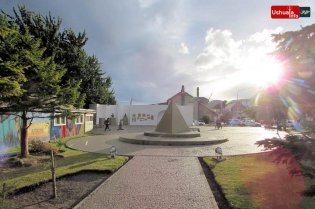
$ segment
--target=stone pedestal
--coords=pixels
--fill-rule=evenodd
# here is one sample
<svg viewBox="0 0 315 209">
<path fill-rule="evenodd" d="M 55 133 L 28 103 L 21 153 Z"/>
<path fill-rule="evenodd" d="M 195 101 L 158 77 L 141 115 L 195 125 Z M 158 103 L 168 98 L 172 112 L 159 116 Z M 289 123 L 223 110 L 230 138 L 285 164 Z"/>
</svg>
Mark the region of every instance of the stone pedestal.
<svg viewBox="0 0 315 209">
<path fill-rule="evenodd" d="M 123 121 L 123 125 L 129 125 L 128 121 L 128 117 L 125 116 L 122 120 Z"/>
<path fill-rule="evenodd" d="M 113 117 L 111 118 L 110 119 L 110 124 L 113 125 L 117 125 L 116 120 L 117 119 Z"/>
</svg>

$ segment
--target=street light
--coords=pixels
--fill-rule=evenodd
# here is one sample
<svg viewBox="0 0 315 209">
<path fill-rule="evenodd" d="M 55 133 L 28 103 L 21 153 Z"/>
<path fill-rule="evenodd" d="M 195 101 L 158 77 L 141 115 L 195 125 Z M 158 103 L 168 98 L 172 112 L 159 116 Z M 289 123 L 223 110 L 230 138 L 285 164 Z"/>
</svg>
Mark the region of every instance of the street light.
<svg viewBox="0 0 315 209">
<path fill-rule="evenodd" d="M 238 95 L 240 91 L 249 90 L 247 89 L 251 89 L 254 87 L 249 87 L 251 88 L 242 89 L 237 92 L 237 98 L 236 107 L 237 119 L 238 117 Z"/>
</svg>

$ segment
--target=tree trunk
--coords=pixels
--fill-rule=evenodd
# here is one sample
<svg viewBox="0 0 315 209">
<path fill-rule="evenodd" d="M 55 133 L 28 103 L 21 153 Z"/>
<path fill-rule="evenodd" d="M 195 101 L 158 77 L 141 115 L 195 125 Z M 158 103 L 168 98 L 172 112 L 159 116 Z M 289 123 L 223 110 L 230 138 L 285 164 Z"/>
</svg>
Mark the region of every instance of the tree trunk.
<svg viewBox="0 0 315 209">
<path fill-rule="evenodd" d="M 28 123 L 27 117 L 27 113 L 28 112 L 24 111 L 22 113 L 22 120 L 21 137 L 21 157 L 26 157 L 28 154 L 28 143 L 27 136 L 28 138 L 27 133 L 27 124 L 28 126 L 27 121 Z"/>
</svg>

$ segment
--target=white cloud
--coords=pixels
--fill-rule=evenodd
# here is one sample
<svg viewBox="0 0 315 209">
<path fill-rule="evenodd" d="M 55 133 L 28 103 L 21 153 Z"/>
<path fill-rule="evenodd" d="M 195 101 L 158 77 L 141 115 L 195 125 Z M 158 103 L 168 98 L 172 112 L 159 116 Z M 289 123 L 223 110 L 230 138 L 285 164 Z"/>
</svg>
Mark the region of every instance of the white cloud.
<svg viewBox="0 0 315 209">
<path fill-rule="evenodd" d="M 236 55 L 233 55 L 237 49 L 241 44 L 241 41 L 237 42 L 232 39 L 232 34 L 230 31 L 226 30 L 220 31 L 222 30 L 216 30 L 214 31 L 212 27 L 211 29 L 207 31 L 207 34 L 205 38 L 205 43 L 206 45 L 204 51 L 206 52 L 201 53 L 198 55 L 195 63 L 196 65 L 197 71 L 200 71 L 200 69 L 210 69 L 217 65 L 218 65 L 227 60 L 232 59 Z"/>
<path fill-rule="evenodd" d="M 179 52 L 183 54 L 189 54 L 189 50 L 187 46 L 182 42 L 180 47 L 178 51 Z"/>
<path fill-rule="evenodd" d="M 254 90 L 245 93 L 253 93 L 255 89 L 256 92 L 259 85 L 264 85 L 269 78 L 273 77 L 273 71 L 277 71 L 279 67 L 270 56 L 266 55 L 275 50 L 276 44 L 272 42 L 271 34 L 279 33 L 283 28 L 277 28 L 273 30 L 267 29 L 255 33 L 242 40 L 234 40 L 231 32 L 227 30 L 215 30 L 211 28 L 207 32 L 205 39 L 205 44 L 204 51 L 198 54 L 195 63 L 196 74 L 194 79 L 200 83 L 201 80 L 206 81 L 201 87 L 207 91 L 206 95 L 214 91 L 213 97 L 223 97 L 223 96 L 232 98 L 237 91 L 231 89 L 239 89 L 253 87 Z"/>
</svg>

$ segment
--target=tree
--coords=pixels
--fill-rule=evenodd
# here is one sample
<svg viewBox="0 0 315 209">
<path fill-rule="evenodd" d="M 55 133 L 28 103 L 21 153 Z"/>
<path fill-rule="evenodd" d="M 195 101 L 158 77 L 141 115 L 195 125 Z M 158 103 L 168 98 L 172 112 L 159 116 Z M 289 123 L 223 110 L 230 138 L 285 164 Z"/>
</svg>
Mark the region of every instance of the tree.
<svg viewBox="0 0 315 209">
<path fill-rule="evenodd" d="M 228 110 L 224 112 L 221 116 L 222 117 L 220 117 L 223 122 L 227 123 L 229 119 L 233 118 L 232 117 L 232 112 Z"/>
<path fill-rule="evenodd" d="M 1 16 L 0 30 L 0 99 L 13 96 L 18 96 L 23 93 L 23 89 L 21 89 L 21 85 L 27 80 L 24 74 L 24 70 L 28 67 L 22 63 L 18 63 L 18 54 L 14 51 L 14 46 L 17 40 L 18 32 L 15 30 L 8 28 L 7 25 L 6 19 Z M 1 105 L 1 99 L 0 102 Z"/>
<path fill-rule="evenodd" d="M 314 72 L 315 68 L 315 24 L 314 24 L 304 27 L 297 31 L 290 31 L 280 34 L 273 34 L 273 41 L 278 44 L 276 51 L 271 54 L 283 64 L 285 71 L 284 69 L 283 79 L 278 85 L 281 89 L 281 94 L 284 95 L 286 106 L 294 111 L 295 119 L 301 115 L 298 110 L 300 105 L 307 105 L 315 103 L 315 95 L 313 94 L 315 87 L 315 76 Z"/>
<path fill-rule="evenodd" d="M 271 125 L 274 123 L 271 121 L 275 121 L 277 125 L 278 126 L 280 123 L 280 121 L 285 121 L 282 123 L 285 130 L 286 128 L 285 122 L 287 118 L 287 111 L 288 109 L 286 105 L 287 104 L 283 98 L 285 97 L 280 89 L 275 85 L 269 85 L 269 86 L 261 91 L 258 101 L 258 106 L 261 107 L 260 111 L 264 108 L 266 111 L 264 121 L 265 119 L 266 123 Z M 277 131 L 279 128 L 281 127 L 277 127 Z"/>
<path fill-rule="evenodd" d="M 116 104 L 113 90 L 109 90 L 112 84 L 112 81 L 110 77 L 104 77 L 105 73 L 102 73 L 99 62 L 96 56 L 88 56 L 83 48 L 88 40 L 87 35 L 85 31 L 76 35 L 71 29 L 66 29 L 61 32 L 59 32 L 62 21 L 59 17 L 56 19 L 49 14 L 48 16 L 44 17 L 39 13 L 35 13 L 27 9 L 26 9 L 24 5 L 18 7 L 19 11 L 13 9 L 15 17 L 10 17 L 10 20 L 14 23 L 18 25 L 21 31 L 25 31 L 25 28 L 29 28 L 29 32 L 35 40 L 41 40 L 41 46 L 46 48 L 43 57 L 52 57 L 57 69 L 62 69 L 66 68 L 67 70 L 65 74 L 62 78 L 62 83 L 74 83 L 81 82 L 79 92 L 86 95 L 84 106 L 87 109 L 90 103 L 111 104 Z"/>
<path fill-rule="evenodd" d="M 290 111 L 291 117 L 296 120 L 302 118 L 303 105 L 310 105 L 315 103 L 315 95 L 313 94 L 315 87 L 315 73 L 314 75 L 315 65 L 314 61 L 315 59 L 315 24 L 304 27 L 301 26 L 301 29 L 296 31 L 290 31 L 280 34 L 273 34 L 273 41 L 278 44 L 276 51 L 271 54 L 281 62 L 284 64 L 284 71 L 283 80 L 277 85 L 281 86 L 281 92 L 285 99 L 284 103 Z"/>
<path fill-rule="evenodd" d="M 211 115 L 207 114 L 205 114 L 204 116 L 203 114 L 202 120 L 207 124 L 209 124 L 211 120 Z"/>
<path fill-rule="evenodd" d="M 79 91 L 86 93 L 87 97 L 85 101 L 85 108 L 89 108 L 89 104 L 116 104 L 116 101 L 114 95 L 114 91 L 109 91 L 110 87 L 111 87 L 112 83 L 111 77 L 108 77 L 104 78 L 105 73 L 102 73 L 100 69 L 100 64 L 98 61 L 97 57 L 93 55 L 94 56 L 91 56 L 87 57 L 85 65 L 85 71 L 82 72 L 82 80 L 83 78 L 82 84 L 80 88 L 81 90 Z"/>
<path fill-rule="evenodd" d="M 45 48 L 40 47 L 40 40 L 34 40 L 29 33 L 27 28 L 25 28 L 25 33 L 15 32 L 12 37 L 4 39 L 2 46 L 4 47 L 2 52 L 8 51 L 7 56 L 3 57 L 3 62 L 16 62 L 22 66 L 25 79 L 20 80 L 18 83 L 20 90 L 19 94 L 4 94 L 7 96 L 2 96 L 0 100 L 2 105 L 0 108 L 0 112 L 5 113 L 21 112 L 21 115 L 17 115 L 22 118 L 21 139 L 21 156 L 24 157 L 28 155 L 27 130 L 32 123 L 32 117 L 28 117 L 28 112 L 43 112 L 47 113 L 62 112 L 69 115 L 70 113 L 70 105 L 77 107 L 82 106 L 85 96 L 78 92 L 80 82 L 67 85 L 61 84 L 61 79 L 67 69 L 57 69 L 51 57 L 43 58 Z M 8 71 L 6 76 L 10 76 L 14 75 L 14 71 Z M 0 28 L 6 28 L 6 24 L 2 24 Z M 7 30 L 12 30 L 12 28 L 8 28 Z"/>
<path fill-rule="evenodd" d="M 315 149 L 314 143 L 314 139 L 309 138 L 307 135 L 295 135 L 289 134 L 285 136 L 285 140 L 280 140 L 276 138 L 266 139 L 254 143 L 262 147 L 266 150 L 271 151 L 270 154 L 276 156 L 276 159 L 273 161 L 277 164 L 283 164 L 287 166 L 288 171 L 292 177 L 297 176 L 303 176 L 307 181 L 311 181 L 315 176 L 314 168 L 315 164 L 315 157 L 314 153 Z M 315 185 L 310 185 L 303 194 L 305 196 L 315 196 Z M 296 161 L 298 161 L 298 166 L 294 166 Z"/>
</svg>

